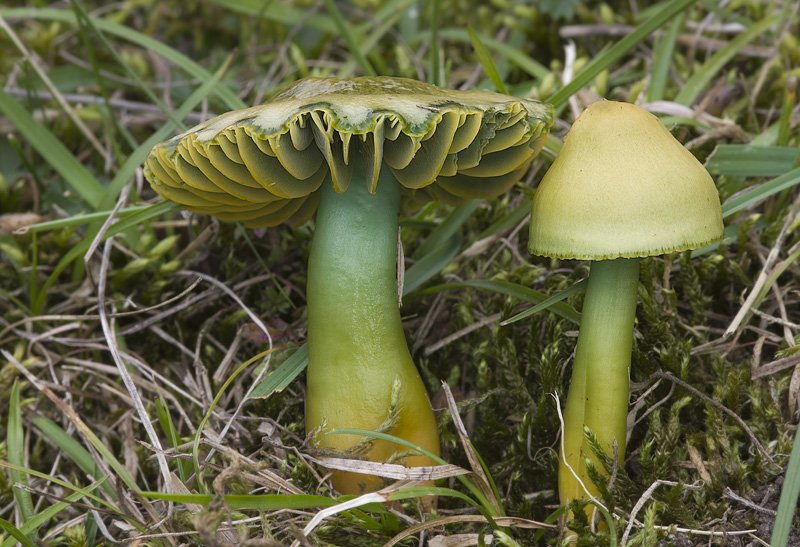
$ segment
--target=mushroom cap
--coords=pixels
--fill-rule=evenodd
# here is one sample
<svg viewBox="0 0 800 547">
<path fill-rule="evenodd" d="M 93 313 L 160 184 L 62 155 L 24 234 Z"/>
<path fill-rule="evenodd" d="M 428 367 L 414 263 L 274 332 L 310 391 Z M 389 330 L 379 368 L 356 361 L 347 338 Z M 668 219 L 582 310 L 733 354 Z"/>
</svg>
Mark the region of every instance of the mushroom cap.
<svg viewBox="0 0 800 547">
<path fill-rule="evenodd" d="M 387 165 L 403 188 L 403 211 L 412 211 L 433 198 L 456 204 L 465 198 L 494 198 L 515 184 L 541 149 L 553 119 L 552 105 L 488 92 L 443 89 L 411 79 L 387 77 L 364 77 L 345 80 L 310 78 L 301 80 L 263 105 L 221 115 L 155 146 L 146 159 L 144 171 L 149 183 L 162 197 L 183 204 L 191 211 L 213 215 L 223 220 L 240 220 L 250 227 L 269 226 L 287 222 L 297 225 L 309 219 L 317 206 L 320 187 L 329 172 L 335 191 L 344 192 L 349 185 L 356 151 L 364 154 L 370 191 L 374 193 L 380 169 Z"/>
<path fill-rule="evenodd" d="M 719 196 L 713 180 L 702 164 L 673 136 L 658 118 L 642 108 L 628 103 L 600 101 L 592 104 L 576 119 L 558 156 L 545 175 L 534 195 L 530 228 L 529 249 L 532 254 L 565 259 L 603 260 L 624 257 L 642 257 L 698 248 L 720 240 L 724 234 Z"/>
</svg>

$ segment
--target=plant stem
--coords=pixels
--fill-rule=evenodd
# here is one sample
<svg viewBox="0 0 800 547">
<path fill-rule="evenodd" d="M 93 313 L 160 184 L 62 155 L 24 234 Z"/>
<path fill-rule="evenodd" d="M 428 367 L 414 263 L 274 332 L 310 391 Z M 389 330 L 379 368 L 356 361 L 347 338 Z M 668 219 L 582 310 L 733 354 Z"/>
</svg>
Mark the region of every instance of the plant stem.
<svg viewBox="0 0 800 547">
<path fill-rule="evenodd" d="M 584 457 L 589 456 L 602 469 L 590 449 L 584 435 L 584 426 L 592 430 L 608 455 L 613 457 L 613 441 L 617 442 L 619 462 L 624 459 L 627 424 L 629 377 L 637 296 L 639 259 L 618 258 L 612 260 L 594 261 L 591 266 L 589 279 L 584 301 L 571 383 L 565 410 L 564 449 L 559 468 L 559 492 L 562 503 L 575 499 L 587 499 L 586 492 L 564 463 L 564 458 L 579 477 L 590 494 L 597 497 L 598 491 L 587 475 Z"/>
<path fill-rule="evenodd" d="M 325 435 L 330 429 L 340 427 L 380 430 L 413 442 L 435 453 L 439 453 L 438 431 L 424 385 L 411 358 L 404 335 L 398 306 L 396 267 L 400 187 L 387 168 L 383 170 L 374 195 L 368 192 L 361 165 L 356 164 L 352 183 L 343 194 L 337 194 L 328 180 L 323 185 L 308 268 L 308 333 L 309 355 L 306 419 L 307 431 L 320 429 L 315 439 L 318 447 L 341 452 L 348 450 L 361 440 L 357 435 Z M 366 475 L 336 472 L 333 485 L 342 493 L 360 494 L 378 484 L 380 479 Z M 384 462 L 392 458 L 399 447 L 387 441 L 377 441 L 367 455 L 370 460 Z M 428 457 L 414 456 L 404 462 L 410 466 L 434 465 Z"/>
</svg>

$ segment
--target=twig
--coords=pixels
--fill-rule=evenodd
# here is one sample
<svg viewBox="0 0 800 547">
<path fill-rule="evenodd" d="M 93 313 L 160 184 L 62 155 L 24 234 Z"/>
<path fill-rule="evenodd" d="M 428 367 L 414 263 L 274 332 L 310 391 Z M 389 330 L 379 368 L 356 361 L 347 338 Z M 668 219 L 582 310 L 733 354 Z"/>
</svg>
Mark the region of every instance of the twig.
<svg viewBox="0 0 800 547">
<path fill-rule="evenodd" d="M 787 357 L 779 359 L 765 365 L 759 367 L 751 373 L 751 379 L 756 379 L 776 373 L 786 369 L 794 367 L 800 364 L 800 353 L 798 353 Z"/>
<path fill-rule="evenodd" d="M 736 494 L 728 487 L 726 487 L 723 495 L 736 501 L 755 511 L 775 517 L 777 515 L 777 511 L 770 509 L 765 508 L 751 501 Z"/>
<path fill-rule="evenodd" d="M 447 336 L 439 341 L 425 348 L 423 354 L 427 356 L 441 349 L 445 346 L 474 331 L 496 322 L 502 317 L 502 313 L 497 313 L 483 319 Z"/>
</svg>

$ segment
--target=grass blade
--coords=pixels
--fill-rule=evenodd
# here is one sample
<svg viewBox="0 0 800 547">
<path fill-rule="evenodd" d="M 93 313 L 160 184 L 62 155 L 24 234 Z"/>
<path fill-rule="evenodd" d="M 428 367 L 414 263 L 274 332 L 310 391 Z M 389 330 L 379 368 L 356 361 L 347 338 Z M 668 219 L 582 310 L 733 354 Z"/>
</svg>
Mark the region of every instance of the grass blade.
<svg viewBox="0 0 800 547">
<path fill-rule="evenodd" d="M 19 383 L 16 379 L 12 386 L 9 404 L 9 412 L 6 441 L 9 463 L 20 467 L 24 467 L 24 430 L 21 413 L 19 387 Z M 23 525 L 31 521 L 35 514 L 31 494 L 26 490 L 18 488 L 13 488 L 13 497 L 17 505 L 18 516 Z M 17 483 L 24 486 L 28 485 L 27 475 L 17 470 L 11 469 L 10 473 L 12 485 Z M 36 529 L 25 533 L 32 542 L 36 540 Z"/>
<path fill-rule="evenodd" d="M 58 425 L 47 418 L 40 416 L 33 420 L 33 424 L 65 454 L 88 475 L 92 477 L 96 480 L 102 478 L 102 473 L 88 450 L 79 443 Z M 112 498 L 116 500 L 116 493 L 109 483 L 105 480 L 101 486 Z"/>
<path fill-rule="evenodd" d="M 326 8 L 337 29 L 338 33 L 345 41 L 348 47 L 348 50 L 357 62 L 364 75 L 369 76 L 377 76 L 377 73 L 361 50 L 356 38 L 357 33 L 353 30 L 344 18 L 333 0 L 323 0 Z"/>
<path fill-rule="evenodd" d="M 430 253 L 443 245 L 452 238 L 454 234 L 460 233 L 462 226 L 472 214 L 481 205 L 481 200 L 474 199 L 470 199 L 452 210 L 444 220 L 432 231 L 421 245 L 412 253 L 411 257 L 416 260 L 422 259 L 425 255 Z"/>
<path fill-rule="evenodd" d="M 0 460 L 0 467 L 20 472 L 27 475 L 33 476 L 46 482 L 58 485 L 77 494 L 81 497 L 91 500 L 103 506 L 108 511 L 122 514 L 115 506 L 91 493 L 102 481 L 97 481 L 85 489 L 51 475 L 28 468 L 16 466 Z"/>
<path fill-rule="evenodd" d="M 294 494 L 267 494 L 265 495 L 224 495 L 224 501 L 227 507 L 232 510 L 243 510 L 248 509 L 257 510 L 303 509 L 307 508 L 330 507 L 337 505 L 339 501 L 325 496 Z M 210 494 L 186 494 L 149 491 L 140 493 L 143 497 L 151 499 L 169 501 L 182 504 L 197 504 L 207 506 L 218 496 Z"/>
<path fill-rule="evenodd" d="M 203 431 L 219 401 L 226 390 L 238 376 L 243 371 L 257 361 L 265 357 L 279 348 L 271 348 L 256 355 L 245 362 L 232 372 L 225 381 L 209 406 L 208 410 L 198 426 L 193 443 L 192 452 L 192 457 L 196 480 L 196 487 L 204 494 L 206 487 L 202 479 L 202 470 L 199 459 L 199 446 Z"/>
<path fill-rule="evenodd" d="M 457 255 L 461 247 L 462 237 L 461 233 L 454 233 L 443 243 L 438 247 L 425 254 L 415 263 L 405 271 L 403 282 L 403 288 L 402 292 L 403 296 L 409 295 L 417 288 L 433 277 L 439 274 Z"/>
<path fill-rule="evenodd" d="M 62 257 L 40 290 L 36 300 L 32 305 L 32 312 L 37 315 L 43 309 L 47 295 L 47 289 L 53 285 L 65 268 L 75 260 L 83 256 L 92 244 L 91 239 L 85 238 Z M 180 210 L 181 206 L 170 202 L 160 202 L 137 212 L 119 221 L 111 226 L 103 238 L 103 241 L 108 238 L 154 217 Z"/>
<path fill-rule="evenodd" d="M 124 482 L 128 488 L 137 492 L 140 490 L 130 474 L 114 455 L 109 447 L 104 444 L 94 433 L 83 420 L 76 415 L 73 409 L 56 396 L 49 388 L 43 385 L 6 350 L 0 348 L 0 354 L 6 359 L 17 367 L 36 388 L 47 396 L 70 420 L 99 453 L 102 457 Z M 3 466 L 13 469 L 21 467 L 11 463 Z M 30 469 L 24 472 L 38 476 L 42 475 Z M 47 476 L 48 481 L 61 483 L 51 477 Z M 0 465 L 4 465 L 1 460 Z"/>
<path fill-rule="evenodd" d="M 563 294 L 567 291 L 575 289 L 574 293 L 584 288 L 585 281 L 580 282 L 555 296 L 551 297 L 525 286 L 501 280 L 468 280 L 460 282 L 443 284 L 425 289 L 422 293 L 429 294 L 459 288 L 473 288 L 495 292 L 516 298 L 528 302 L 536 304 L 548 303 L 547 307 L 554 313 L 577 324 L 580 324 L 580 314 L 566 304 L 559 301 L 573 293 Z M 535 313 L 528 310 L 528 314 Z"/>
<path fill-rule="evenodd" d="M 4 547 L 8 544 L 10 546 L 15 544 L 9 540 L 15 539 L 24 547 L 35 547 L 35 544 L 22 532 L 11 523 L 1 518 L 0 519 L 0 527 L 12 537 L 0 544 Z"/>
<path fill-rule="evenodd" d="M 556 294 L 550 297 L 529 309 L 506 320 L 500 323 L 501 326 L 505 326 L 530 316 L 546 309 L 550 309 L 555 312 L 554 307 L 562 300 L 585 289 L 588 284 L 588 280 L 583 280 Z"/>
<path fill-rule="evenodd" d="M 783 97 L 779 122 L 779 131 L 777 141 L 778 146 L 786 146 L 789 141 L 790 132 L 792 124 L 792 115 L 796 101 L 797 86 L 798 80 L 796 74 L 788 77 Z"/>
<path fill-rule="evenodd" d="M 154 399 L 158 421 L 171 447 L 178 453 L 178 448 L 181 444 L 179 435 L 175 427 L 163 396 L 159 392 L 159 396 Z M 183 483 L 187 485 L 191 472 L 191 464 L 183 459 L 176 459 L 179 476 Z"/>
<path fill-rule="evenodd" d="M 267 397 L 274 392 L 282 390 L 290 384 L 308 365 L 308 345 L 304 344 L 295 350 L 293 354 L 286 359 L 281 365 L 266 378 L 249 394 L 249 398 L 262 398 Z"/>
<path fill-rule="evenodd" d="M 33 118 L 22 105 L 2 89 L 0 89 L 0 111 L 19 130 L 21 134 L 42 157 L 45 163 L 61 175 L 76 194 L 81 197 L 92 210 L 97 210 L 102 200 L 105 189 L 96 179 L 53 134 Z"/>
<path fill-rule="evenodd" d="M 62 511 L 71 507 L 73 503 L 78 501 L 85 496 L 82 492 L 76 492 L 66 497 L 64 501 L 60 501 L 43 510 L 38 513 L 27 523 L 21 527 L 20 532 L 24 533 L 33 531 L 37 529 Z M 0 545 L 0 547 L 11 547 L 15 544 L 13 538 L 9 538 Z M 97 482 L 90 488 L 93 489 L 97 487 Z"/>
<path fill-rule="evenodd" d="M 123 187 L 134 175 L 136 171 L 144 162 L 149 152 L 155 145 L 171 136 L 178 126 L 173 122 L 167 122 L 133 151 L 128 157 L 112 180 L 100 204 L 101 209 L 112 209 Z M 232 53 L 215 73 L 200 86 L 190 94 L 177 111 L 174 112 L 172 119 L 182 120 L 210 94 L 217 86 L 226 72 L 233 57 Z"/>
<path fill-rule="evenodd" d="M 128 76 L 136 82 L 141 90 L 145 93 L 153 104 L 157 105 L 172 122 L 178 127 L 184 129 L 182 123 L 142 80 L 139 75 L 125 60 L 109 42 L 102 31 L 99 30 L 81 4 L 78 0 L 71 0 L 71 3 L 76 13 L 76 20 L 83 31 L 84 24 L 88 26 L 96 36 L 104 45 L 106 49 L 120 66 L 127 72 Z"/>
<path fill-rule="evenodd" d="M 707 161 L 706 168 L 712 175 L 730 175 L 740 177 L 759 177 L 780 176 L 792 169 L 800 156 L 800 150 L 795 147 L 767 146 L 758 146 L 739 144 L 728 144 L 724 145 L 718 145 Z"/>
<path fill-rule="evenodd" d="M 438 86 L 442 86 L 442 77 L 440 65 L 440 57 L 441 53 L 439 45 L 440 0 L 433 0 L 431 3 L 431 19 L 430 52 L 430 62 L 429 83 Z"/>
<path fill-rule="evenodd" d="M 770 544 L 771 547 L 783 547 L 788 545 L 789 535 L 792 529 L 795 511 L 800 495 L 800 428 L 797 428 L 780 497 Z"/>
<path fill-rule="evenodd" d="M 547 100 L 557 108 L 566 102 L 569 97 L 586 85 L 596 76 L 620 58 L 638 44 L 690 6 L 694 4 L 694 0 L 673 0 L 664 6 L 661 10 L 639 26 L 631 33 L 620 40 L 607 50 L 596 57 L 579 72 L 571 82 L 556 92 Z"/>
<path fill-rule="evenodd" d="M 517 207 L 510 211 L 494 222 L 477 236 L 476 240 L 479 240 L 501 233 L 523 222 L 527 216 L 531 214 L 532 199 L 526 197 Z"/>
<path fill-rule="evenodd" d="M 105 19 L 89 16 L 92 23 L 100 30 L 138 45 L 147 51 L 157 54 L 173 63 L 189 75 L 205 83 L 214 76 L 207 70 L 183 54 L 159 41 L 123 25 Z M 68 11 L 48 8 L 11 8 L 9 9 L 0 9 L 0 17 L 7 19 L 38 20 L 49 20 L 76 25 L 77 21 L 74 13 Z M 248 106 L 229 88 L 222 84 L 217 84 L 214 88 L 214 92 L 226 105 L 231 110 L 242 109 Z"/>
<path fill-rule="evenodd" d="M 674 100 L 677 103 L 690 106 L 697 98 L 709 85 L 716 76 L 738 52 L 744 46 L 765 32 L 779 20 L 779 14 L 762 20 L 752 26 L 731 40 L 717 52 L 699 69 L 686 81 L 683 87 Z"/>
<path fill-rule="evenodd" d="M 480 36 L 473 30 L 471 26 L 467 25 L 467 29 L 472 45 L 485 72 L 500 93 L 508 94 L 506 87 L 499 74 L 488 50 L 484 44 Z"/>
<path fill-rule="evenodd" d="M 684 14 L 680 13 L 673 20 L 666 34 L 658 43 L 654 50 L 654 56 L 653 67 L 651 71 L 651 77 L 647 92 L 647 98 L 648 102 L 660 101 L 664 99 L 669 74 L 669 70 L 673 60 L 673 55 L 678 36 L 683 26 Z"/>
<path fill-rule="evenodd" d="M 263 0 L 210 0 L 216 4 L 231 11 L 249 15 L 260 15 L 266 19 L 280 23 L 290 27 L 302 24 L 306 27 L 330 34 L 334 34 L 339 31 L 331 19 L 320 14 L 308 14 L 308 10 L 295 7 L 283 2 L 273 2 L 269 10 L 263 11 Z"/>
<path fill-rule="evenodd" d="M 768 197 L 784 190 L 800 184 L 800 168 L 796 168 L 768 182 L 758 186 L 728 201 L 722 205 L 722 209 L 723 217 L 728 217 Z"/>
<path fill-rule="evenodd" d="M 550 73 L 549 69 L 522 51 L 502 42 L 489 37 L 484 36 L 481 41 L 488 49 L 506 57 L 509 61 L 517 66 L 528 74 L 539 80 L 543 79 Z M 457 42 L 471 42 L 470 37 L 468 32 L 463 29 L 441 29 L 439 33 L 440 37 L 447 40 Z M 428 36 L 418 35 L 417 41 Z"/>
</svg>

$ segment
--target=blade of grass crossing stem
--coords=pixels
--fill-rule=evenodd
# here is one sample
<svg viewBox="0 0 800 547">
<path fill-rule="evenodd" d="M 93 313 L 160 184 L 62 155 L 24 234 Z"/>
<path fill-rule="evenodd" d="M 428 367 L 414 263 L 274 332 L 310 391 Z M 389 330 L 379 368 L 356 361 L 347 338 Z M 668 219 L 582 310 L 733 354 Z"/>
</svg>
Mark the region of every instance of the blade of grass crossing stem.
<svg viewBox="0 0 800 547">
<path fill-rule="evenodd" d="M 505 326 L 530 316 L 546 309 L 549 309 L 555 313 L 559 302 L 564 299 L 585 289 L 588 285 L 588 280 L 583 280 L 556 294 L 550 297 L 529 309 L 506 320 L 500 323 L 501 326 Z M 580 317 L 579 315 L 576 322 L 579 323 Z"/>
<path fill-rule="evenodd" d="M 15 539 L 21 545 L 24 547 L 36 547 L 34 543 L 21 531 L 12 524 L 4 519 L 0 518 L 0 527 L 12 537 L 6 539 L 1 545 L 4 546 L 8 543 L 9 547 L 14 545 L 13 541 L 9 540 Z"/>
<path fill-rule="evenodd" d="M 126 40 L 160 56 L 173 63 L 189 75 L 201 81 L 206 81 L 212 77 L 211 73 L 188 57 L 163 43 L 133 29 L 106 19 L 89 16 L 89 20 L 99 30 Z M 0 16 L 7 19 L 38 20 L 45 20 L 61 22 L 75 25 L 77 22 L 75 14 L 69 11 L 49 8 L 10 8 L 0 10 Z M 236 94 L 233 90 L 221 84 L 214 86 L 214 93 L 232 110 L 242 109 L 248 107 Z"/>
<path fill-rule="evenodd" d="M 36 427 L 51 441 L 85 473 L 96 480 L 102 478 L 102 473 L 88 450 L 72 437 L 58 425 L 47 418 L 41 416 L 33 419 L 32 423 Z M 113 500 L 117 499 L 116 493 L 111 485 L 105 480 L 101 485 Z"/>
<path fill-rule="evenodd" d="M 356 60 L 364 75 L 369 76 L 377 76 L 376 72 L 362 51 L 356 39 L 356 33 L 347 22 L 341 13 L 333 0 L 323 0 L 328 12 L 337 28 L 340 36 L 344 39 L 348 47 L 348 51 Z"/>
<path fill-rule="evenodd" d="M 793 445 L 786 471 L 785 479 L 782 488 L 770 544 L 771 547 L 784 547 L 788 545 L 789 535 L 792 529 L 796 507 L 800 496 L 800 428 L 797 428 Z"/>
<path fill-rule="evenodd" d="M 631 50 L 638 44 L 690 6 L 694 4 L 696 0 L 671 0 L 662 9 L 628 35 L 620 40 L 616 44 L 597 56 L 590 62 L 565 86 L 554 93 L 547 101 L 554 105 L 557 109 L 564 104 L 570 96 L 586 85 L 601 72 Z"/>
<path fill-rule="evenodd" d="M 421 294 L 430 294 L 458 288 L 473 288 L 495 292 L 516 298 L 528 302 L 536 304 L 537 311 L 547 308 L 554 313 L 577 324 L 580 324 L 580 314 L 571 307 L 560 301 L 573 294 L 584 289 L 586 285 L 586 279 L 555 295 L 550 297 L 526 286 L 501 280 L 467 280 L 460 282 L 443 284 L 424 289 Z M 535 312 L 526 309 L 527 316 Z M 507 321 L 518 320 L 517 315 Z"/>
<path fill-rule="evenodd" d="M 705 89 L 707 89 L 713 79 L 743 47 L 756 38 L 762 35 L 779 20 L 779 14 L 762 20 L 752 26 L 731 40 L 714 55 L 688 79 L 674 100 L 677 103 L 690 106 Z"/>
<path fill-rule="evenodd" d="M 499 74 L 488 50 L 478 34 L 474 31 L 470 25 L 467 25 L 467 29 L 472 45 L 485 72 L 500 93 L 508 95 L 506 87 Z"/>
<path fill-rule="evenodd" d="M 19 131 L 24 138 L 52 169 L 62 176 L 72 190 L 93 210 L 97 210 L 102 200 L 105 189 L 96 179 L 52 133 L 32 117 L 23 106 L 2 89 L 0 89 L 0 111 Z"/>
<path fill-rule="evenodd" d="M 481 200 L 475 199 L 469 199 L 451 211 L 445 219 L 432 231 L 421 245 L 411 255 L 413 259 L 419 260 L 425 255 L 440 247 L 452 238 L 453 234 L 460 233 L 462 226 L 470 217 L 481 204 Z"/>
<path fill-rule="evenodd" d="M 255 362 L 277 350 L 279 348 L 272 348 L 254 356 L 241 365 L 232 373 L 228 377 L 211 403 L 207 412 L 197 429 L 194 440 L 192 450 L 192 458 L 196 480 L 196 488 L 202 493 L 206 493 L 207 490 L 202 478 L 202 468 L 199 459 L 199 446 L 203 431 L 220 399 L 227 389 L 238 376 L 238 375 Z"/>
<path fill-rule="evenodd" d="M 522 222 L 527 216 L 531 214 L 532 199 L 526 197 L 516 208 L 510 211 L 494 222 L 491 225 L 478 235 L 476 239 L 480 240 L 498 234 Z"/>
<path fill-rule="evenodd" d="M 723 217 L 727 217 L 736 213 L 764 199 L 781 191 L 794 186 L 800 184 L 800 168 L 796 168 L 770 181 L 750 190 L 727 202 L 722 205 L 722 209 Z"/>
<path fill-rule="evenodd" d="M 91 239 L 85 238 L 69 250 L 58 263 L 42 287 L 32 307 L 33 314 L 38 316 L 43 308 L 47 294 L 47 289 L 57 281 L 62 271 L 71 263 L 78 258 L 84 255 L 92 243 Z M 112 225 L 104 236 L 103 240 L 152 218 L 180 210 L 180 205 L 164 201 L 148 207 L 129 216 Z"/>
<path fill-rule="evenodd" d="M 170 445 L 177 454 L 179 446 L 182 444 L 179 436 L 166 405 L 163 395 L 160 392 L 155 399 L 155 404 L 158 421 Z M 176 458 L 178 474 L 183 483 L 187 484 L 190 477 L 192 467 L 190 463 L 180 458 Z"/>
<path fill-rule="evenodd" d="M 267 397 L 273 393 L 284 389 L 308 366 L 308 346 L 306 344 L 296 349 L 281 365 L 266 378 L 250 393 L 249 398 L 262 398 Z"/>
<path fill-rule="evenodd" d="M 432 85 L 441 86 L 442 78 L 440 63 L 440 57 L 441 53 L 440 49 L 439 38 L 440 4 L 440 0 L 432 0 L 431 5 L 431 19 L 430 52 L 430 64 L 429 81 Z"/>
<path fill-rule="evenodd" d="M 660 101 L 664 98 L 668 80 L 670 67 L 673 60 L 673 55 L 678 36 L 683 27 L 684 13 L 679 13 L 672 21 L 666 34 L 659 40 L 654 52 L 653 66 L 651 72 L 651 76 L 647 91 L 647 98 L 648 102 Z"/>
<path fill-rule="evenodd" d="M 24 444 L 25 438 L 21 412 L 19 382 L 15 380 L 12 387 L 9 403 L 9 412 L 6 443 L 9 463 L 21 467 L 25 467 L 24 456 Z M 31 494 L 26 490 L 14 487 L 17 483 L 24 486 L 28 485 L 27 475 L 17 470 L 10 470 L 12 485 L 13 497 L 17 507 L 19 521 L 23 524 L 28 523 L 35 515 Z M 36 540 L 36 530 L 25 532 L 31 542 Z"/>
<path fill-rule="evenodd" d="M 454 233 L 442 244 L 424 255 L 405 271 L 403 279 L 402 296 L 406 296 L 410 294 L 428 280 L 437 275 L 456 257 L 461 247 L 462 239 L 461 233 Z"/>
</svg>

